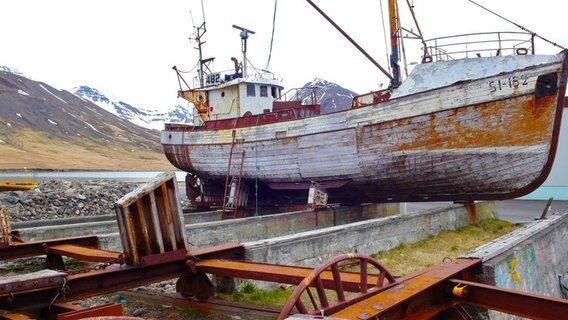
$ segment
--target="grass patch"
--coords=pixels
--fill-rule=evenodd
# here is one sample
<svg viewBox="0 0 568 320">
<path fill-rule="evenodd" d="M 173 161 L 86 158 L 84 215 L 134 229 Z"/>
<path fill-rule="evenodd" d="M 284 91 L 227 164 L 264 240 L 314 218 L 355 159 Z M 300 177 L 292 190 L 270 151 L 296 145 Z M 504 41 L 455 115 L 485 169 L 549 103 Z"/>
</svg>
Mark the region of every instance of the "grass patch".
<svg viewBox="0 0 568 320">
<path fill-rule="evenodd" d="M 475 225 L 471 225 L 454 231 L 444 231 L 425 240 L 410 244 L 403 244 L 391 250 L 371 255 L 376 259 L 392 274 L 396 276 L 402 276 L 442 263 L 444 258 L 454 259 L 473 249 L 510 232 L 517 228 L 514 224 L 498 219 L 487 219 Z M 219 298 L 232 301 L 249 303 L 280 307 L 284 306 L 296 287 L 266 291 L 259 290 L 251 283 L 246 283 L 242 289 L 232 294 L 219 294 Z M 352 271 L 358 270 L 358 264 L 347 268 Z"/>
<path fill-rule="evenodd" d="M 2 138 L 6 143 L 0 145 L 0 152 L 3 156 L 0 160 L 0 168 L 17 170 L 26 167 L 46 169 L 91 170 L 123 170 L 127 168 L 131 170 L 170 170 L 174 169 L 162 152 L 151 149 L 146 146 L 134 146 L 135 142 L 125 138 L 123 142 L 119 137 L 115 138 L 112 143 L 94 142 L 87 139 L 78 137 L 67 140 L 54 140 L 42 133 L 26 129 L 19 131 L 18 136 Z M 137 150 L 136 157 L 131 154 L 133 149 Z"/>
<path fill-rule="evenodd" d="M 429 238 L 425 240 L 409 244 L 403 244 L 391 250 L 371 255 L 387 268 L 392 275 L 402 276 L 441 263 L 444 258 L 454 259 L 463 254 L 494 239 L 506 234 L 516 229 L 515 225 L 507 221 L 496 219 L 487 219 L 475 225 L 471 225 L 457 230 L 449 231 L 444 231 L 437 235 Z"/>
<path fill-rule="evenodd" d="M 218 298 L 237 302 L 250 303 L 268 306 L 282 306 L 286 303 L 293 292 L 294 288 L 285 289 L 281 288 L 266 291 L 258 289 L 254 284 L 248 282 L 244 284 L 242 289 L 231 294 L 218 294 Z"/>
<path fill-rule="evenodd" d="M 187 308 L 179 307 L 176 309 L 179 315 L 182 319 L 199 319 L 203 317 L 203 314 L 198 310 L 194 308 Z"/>
</svg>

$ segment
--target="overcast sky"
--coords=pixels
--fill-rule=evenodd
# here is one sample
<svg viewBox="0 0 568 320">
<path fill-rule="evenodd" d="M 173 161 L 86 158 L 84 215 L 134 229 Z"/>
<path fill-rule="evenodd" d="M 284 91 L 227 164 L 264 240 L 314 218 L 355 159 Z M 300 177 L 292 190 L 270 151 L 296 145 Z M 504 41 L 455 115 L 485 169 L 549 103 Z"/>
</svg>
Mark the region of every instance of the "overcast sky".
<svg viewBox="0 0 568 320">
<path fill-rule="evenodd" d="M 15 68 L 32 78 L 66 90 L 81 85 L 91 86 L 108 95 L 139 107 L 159 109 L 187 103 L 176 98 L 178 85 L 175 73 L 171 68 L 175 65 L 182 70 L 189 70 L 197 64 L 197 51 L 188 39 L 193 32 L 193 25 L 202 23 L 201 0 L 168 0 L 164 1 L 128 0 L 79 1 L 75 0 L 3 0 L 0 18 L 0 64 Z M 324 78 L 359 93 L 371 91 L 388 82 L 383 75 L 304 0 L 280 0 L 278 4 L 273 51 L 269 69 L 274 72 L 287 88 L 299 87 L 316 77 Z M 215 68 L 221 70 L 232 69 L 231 57 L 241 58 L 239 32 L 232 28 L 233 23 L 257 32 L 249 37 L 249 58 L 255 67 L 264 68 L 268 59 L 274 4 L 274 0 L 204 0 L 207 29 L 204 57 L 216 57 Z M 457 33 L 489 31 L 520 31 L 514 25 L 503 21 L 465 0 L 412 0 L 425 39 Z M 380 3 L 386 8 L 386 0 L 355 0 L 347 1 L 313 0 L 380 63 L 387 68 L 385 44 L 383 36 Z M 563 0 L 476 0 L 481 4 L 539 34 L 563 46 L 568 46 L 568 33 L 565 26 L 568 2 Z M 557 53 L 560 49 L 538 42 L 537 53 Z M 406 52 L 410 57 L 418 57 L 419 53 Z M 408 15 L 404 24 L 410 26 Z"/>
</svg>

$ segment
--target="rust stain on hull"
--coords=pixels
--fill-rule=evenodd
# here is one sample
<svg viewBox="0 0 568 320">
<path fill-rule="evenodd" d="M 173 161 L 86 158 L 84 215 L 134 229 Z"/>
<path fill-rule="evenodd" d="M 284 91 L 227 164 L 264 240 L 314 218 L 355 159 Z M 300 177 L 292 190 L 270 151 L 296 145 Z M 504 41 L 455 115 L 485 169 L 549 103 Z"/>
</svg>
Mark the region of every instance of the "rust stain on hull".
<svg viewBox="0 0 568 320">
<path fill-rule="evenodd" d="M 384 144 L 385 148 L 380 152 L 395 152 L 411 150 L 427 150 L 502 147 L 527 146 L 549 143 L 554 118 L 556 97 L 544 97 L 538 104 L 530 97 L 522 97 L 512 100 L 491 102 L 472 107 L 465 107 L 442 112 L 363 127 L 360 134 L 362 147 L 373 148 L 378 144 Z"/>
<path fill-rule="evenodd" d="M 543 72 L 526 77 L 528 85 L 521 91 L 516 88 L 497 97 L 483 87 L 494 78 L 477 80 L 468 86 L 478 91 L 463 93 L 462 84 L 397 98 L 377 104 L 311 118 L 277 122 L 260 126 L 240 127 L 234 128 L 237 138 L 235 152 L 245 152 L 242 180 L 247 185 L 259 185 L 259 196 L 268 201 L 305 201 L 305 194 L 300 188 L 312 182 L 349 181 L 339 189 L 327 189 L 330 202 L 450 201 L 499 200 L 518 197 L 529 193 L 542 184 L 550 171 L 556 150 L 565 92 L 565 65 L 547 66 Z M 165 128 L 171 132 L 184 135 L 179 144 L 163 141 L 165 154 L 176 167 L 199 176 L 211 190 L 223 190 L 231 144 L 227 137 L 233 130 L 223 129 L 197 130 L 177 125 Z M 270 185 L 295 186 L 289 190 L 271 189 Z"/>
</svg>

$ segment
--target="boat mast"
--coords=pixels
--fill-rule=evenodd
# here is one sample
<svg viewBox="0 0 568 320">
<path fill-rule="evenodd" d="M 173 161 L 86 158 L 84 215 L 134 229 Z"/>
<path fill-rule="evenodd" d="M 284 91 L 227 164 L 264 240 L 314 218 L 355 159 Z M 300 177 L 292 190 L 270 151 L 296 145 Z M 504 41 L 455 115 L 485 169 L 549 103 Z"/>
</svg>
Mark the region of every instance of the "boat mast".
<svg viewBox="0 0 568 320">
<path fill-rule="evenodd" d="M 247 60 L 246 56 L 247 50 L 247 40 L 249 36 L 249 34 L 255 34 L 255 32 L 251 30 L 235 25 L 233 25 L 233 28 L 240 30 L 241 30 L 240 34 L 241 40 L 243 57 L 242 66 L 243 78 L 247 78 Z"/>
<path fill-rule="evenodd" d="M 207 62 L 203 61 L 202 46 L 205 42 L 201 40 L 202 36 L 205 34 L 206 30 L 205 22 L 204 20 L 200 27 L 195 27 L 196 29 L 196 34 L 195 39 L 197 42 L 198 47 L 196 49 L 198 50 L 199 54 L 199 77 L 200 87 L 204 87 L 204 66 Z"/>
<path fill-rule="evenodd" d="M 388 0 L 389 14 L 390 33 L 391 43 L 391 52 L 390 63 L 392 71 L 391 88 L 398 88 L 401 82 L 400 75 L 400 67 L 398 63 L 399 59 L 398 50 L 398 20 L 396 4 L 396 0 Z"/>
</svg>

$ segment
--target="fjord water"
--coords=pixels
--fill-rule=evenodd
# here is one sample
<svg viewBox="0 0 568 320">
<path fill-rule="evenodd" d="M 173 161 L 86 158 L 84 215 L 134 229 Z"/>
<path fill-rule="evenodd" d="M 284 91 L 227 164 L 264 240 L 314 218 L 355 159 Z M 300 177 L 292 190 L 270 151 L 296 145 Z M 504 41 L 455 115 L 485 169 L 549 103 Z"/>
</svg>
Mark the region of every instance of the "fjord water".
<svg viewBox="0 0 568 320">
<path fill-rule="evenodd" d="M 0 181 L 12 180 L 14 181 L 39 182 L 52 179 L 75 180 L 103 179 L 129 181 L 144 182 L 151 179 L 162 172 L 160 171 L 66 171 L 62 172 L 46 171 L 23 171 L 21 172 L 0 172 Z M 185 172 L 180 171 L 176 171 L 176 181 L 184 181 L 185 177 Z"/>
<path fill-rule="evenodd" d="M 61 172 L 39 171 L 29 171 L 25 172 L 0 172 L 0 182 L 7 181 L 18 182 L 22 181 L 27 182 L 39 182 L 52 179 L 75 180 L 104 179 L 141 182 L 146 182 L 162 172 L 158 171 L 69 171 Z M 527 200 L 547 200 L 554 197 L 554 200 L 568 200 L 568 183 L 564 183 L 556 185 L 551 185 L 547 183 L 551 180 L 558 180 L 559 176 L 554 169 L 559 166 L 555 165 L 550 177 L 543 185 L 533 192 L 518 199 Z M 186 172 L 180 171 L 176 171 L 176 179 L 179 183 L 184 181 Z M 562 181 L 565 175 L 560 175 Z"/>
</svg>

